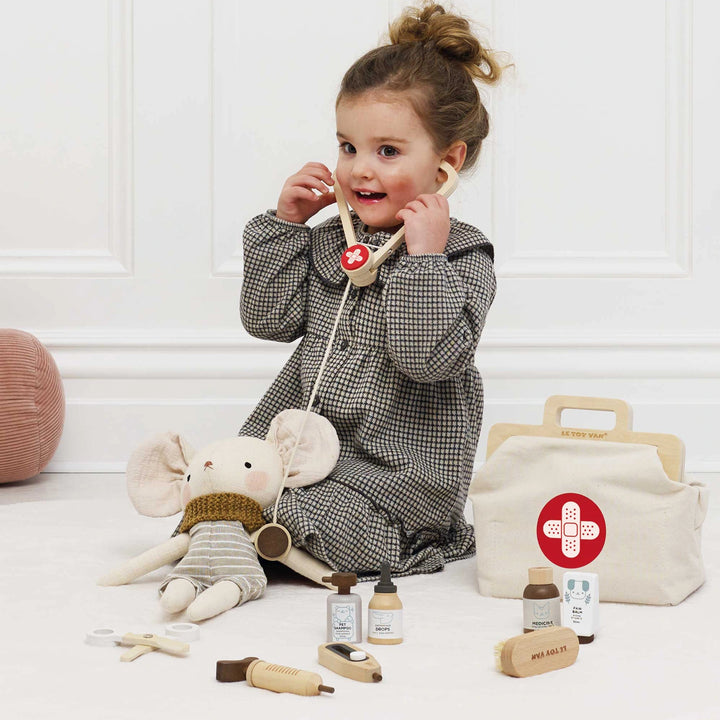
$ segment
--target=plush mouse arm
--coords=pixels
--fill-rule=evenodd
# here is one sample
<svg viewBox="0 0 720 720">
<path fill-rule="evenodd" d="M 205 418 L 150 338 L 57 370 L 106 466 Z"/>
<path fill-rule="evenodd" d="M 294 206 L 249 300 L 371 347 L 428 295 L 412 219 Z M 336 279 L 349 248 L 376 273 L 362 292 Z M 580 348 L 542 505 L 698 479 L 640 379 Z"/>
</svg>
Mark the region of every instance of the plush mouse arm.
<svg viewBox="0 0 720 720">
<path fill-rule="evenodd" d="M 183 557 L 188 551 L 190 540 L 188 533 L 182 533 L 164 542 L 125 562 L 97 580 L 97 584 L 103 586 L 115 586 L 127 584 L 140 577 L 169 563 L 176 561 Z"/>
<path fill-rule="evenodd" d="M 126 476 L 129 497 L 135 508 L 143 515 L 154 517 L 164 517 L 178 513 L 182 508 L 182 494 L 187 466 L 194 453 L 189 443 L 178 434 L 168 432 L 156 436 L 144 442 L 132 453 L 127 465 Z M 166 564 L 177 561 L 187 553 L 189 545 L 189 534 L 182 533 L 128 560 L 104 575 L 97 581 L 99 585 L 112 586 L 126 584 Z"/>
</svg>

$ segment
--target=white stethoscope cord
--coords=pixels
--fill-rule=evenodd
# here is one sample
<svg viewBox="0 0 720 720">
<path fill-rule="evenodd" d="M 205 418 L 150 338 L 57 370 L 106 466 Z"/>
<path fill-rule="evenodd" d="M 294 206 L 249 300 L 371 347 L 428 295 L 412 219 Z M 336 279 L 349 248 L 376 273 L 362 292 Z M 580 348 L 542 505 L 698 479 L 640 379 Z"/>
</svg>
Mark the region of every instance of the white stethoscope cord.
<svg viewBox="0 0 720 720">
<path fill-rule="evenodd" d="M 295 455 L 300 443 L 305 426 L 318 391 L 340 321 L 341 317 L 352 283 L 348 280 L 338 309 L 321 364 L 306 407 L 303 419 L 288 461 L 287 461 L 282 482 L 280 486 L 274 506 L 273 515 L 273 523 L 277 524 L 277 515 L 279 503 L 287 481 L 294 459 Z"/>
<path fill-rule="evenodd" d="M 338 309 L 321 364 L 307 404 L 302 422 L 289 458 L 273 509 L 273 524 L 277 524 L 277 516 L 280 499 L 285 488 L 296 452 L 299 445 L 324 372 L 349 292 L 351 285 L 363 287 L 373 283 L 377 276 L 378 268 L 400 244 L 404 236 L 404 224 L 380 249 L 373 251 L 366 245 L 359 245 L 347 204 L 339 185 L 336 180 L 335 194 L 347 247 L 341 259 L 341 266 L 349 278 Z M 447 197 L 457 188 L 458 177 L 453 167 L 443 160 L 440 167 L 447 174 L 447 180 L 437 192 Z M 355 258 L 353 256 L 359 249 L 362 253 L 362 267 L 353 267 Z"/>
</svg>

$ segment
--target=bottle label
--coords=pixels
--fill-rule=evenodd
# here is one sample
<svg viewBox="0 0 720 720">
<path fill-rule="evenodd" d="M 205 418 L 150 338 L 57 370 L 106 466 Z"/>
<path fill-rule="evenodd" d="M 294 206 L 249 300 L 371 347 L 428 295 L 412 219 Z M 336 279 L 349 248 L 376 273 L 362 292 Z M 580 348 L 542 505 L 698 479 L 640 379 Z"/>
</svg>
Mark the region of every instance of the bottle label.
<svg viewBox="0 0 720 720">
<path fill-rule="evenodd" d="M 523 627 L 527 630 L 537 630 L 553 626 L 560 626 L 560 606 L 559 597 L 538 600 L 523 598 Z"/>
<path fill-rule="evenodd" d="M 373 609 L 369 609 L 368 614 L 368 637 L 379 639 L 402 639 L 402 610 Z"/>
<path fill-rule="evenodd" d="M 565 611 L 565 622 L 566 626 L 573 628 L 579 636 L 588 636 L 593 634 L 592 623 L 589 617 L 590 609 L 585 606 L 581 603 L 574 603 L 570 602 Z"/>
<path fill-rule="evenodd" d="M 590 573 L 568 572 L 563 575 L 564 599 L 562 610 L 563 624 L 574 629 L 579 636 L 590 636 L 594 634 L 598 610 L 598 584 L 597 575 Z"/>
<path fill-rule="evenodd" d="M 352 642 L 357 641 L 356 636 L 356 630 L 357 622 L 355 605 L 348 603 L 333 603 L 331 615 L 332 637 L 332 641 L 348 641 Z"/>
</svg>

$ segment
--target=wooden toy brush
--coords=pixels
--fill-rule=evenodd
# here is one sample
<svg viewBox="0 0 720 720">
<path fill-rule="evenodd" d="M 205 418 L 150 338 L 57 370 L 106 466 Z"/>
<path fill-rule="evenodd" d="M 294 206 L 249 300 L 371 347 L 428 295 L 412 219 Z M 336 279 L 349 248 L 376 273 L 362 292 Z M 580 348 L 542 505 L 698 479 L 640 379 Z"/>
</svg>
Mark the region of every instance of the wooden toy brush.
<svg viewBox="0 0 720 720">
<path fill-rule="evenodd" d="M 554 626 L 514 637 L 499 643 L 495 647 L 496 668 L 508 675 L 516 677 L 527 677 L 567 667 L 575 662 L 579 649 L 579 642 L 576 633 L 570 628 Z"/>
</svg>

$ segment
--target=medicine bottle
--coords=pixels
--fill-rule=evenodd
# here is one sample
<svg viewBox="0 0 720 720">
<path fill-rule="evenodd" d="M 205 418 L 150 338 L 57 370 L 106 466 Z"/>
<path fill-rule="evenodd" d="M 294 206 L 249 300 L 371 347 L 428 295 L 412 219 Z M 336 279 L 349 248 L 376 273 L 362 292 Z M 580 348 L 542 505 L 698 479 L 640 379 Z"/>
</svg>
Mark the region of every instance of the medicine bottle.
<svg viewBox="0 0 720 720">
<path fill-rule="evenodd" d="M 362 608 L 360 596 L 350 592 L 350 587 L 357 585 L 357 577 L 355 573 L 343 572 L 337 572 L 328 577 L 323 577 L 322 581 L 338 587 L 338 592 L 328 596 L 327 601 L 327 642 L 346 642 L 355 643 L 362 642 Z"/>
<path fill-rule="evenodd" d="M 374 594 L 368 605 L 368 642 L 375 644 L 398 644 L 402 642 L 402 618 L 403 606 L 397 594 L 397 587 L 392 583 L 389 563 L 383 562 L 381 566 L 381 577 L 374 589 Z"/>
<path fill-rule="evenodd" d="M 525 588 L 523 594 L 523 627 L 525 633 L 553 626 L 560 626 L 560 594 L 558 588 L 553 582 L 553 573 L 551 567 L 534 567 L 528 569 L 529 583 Z"/>
</svg>

